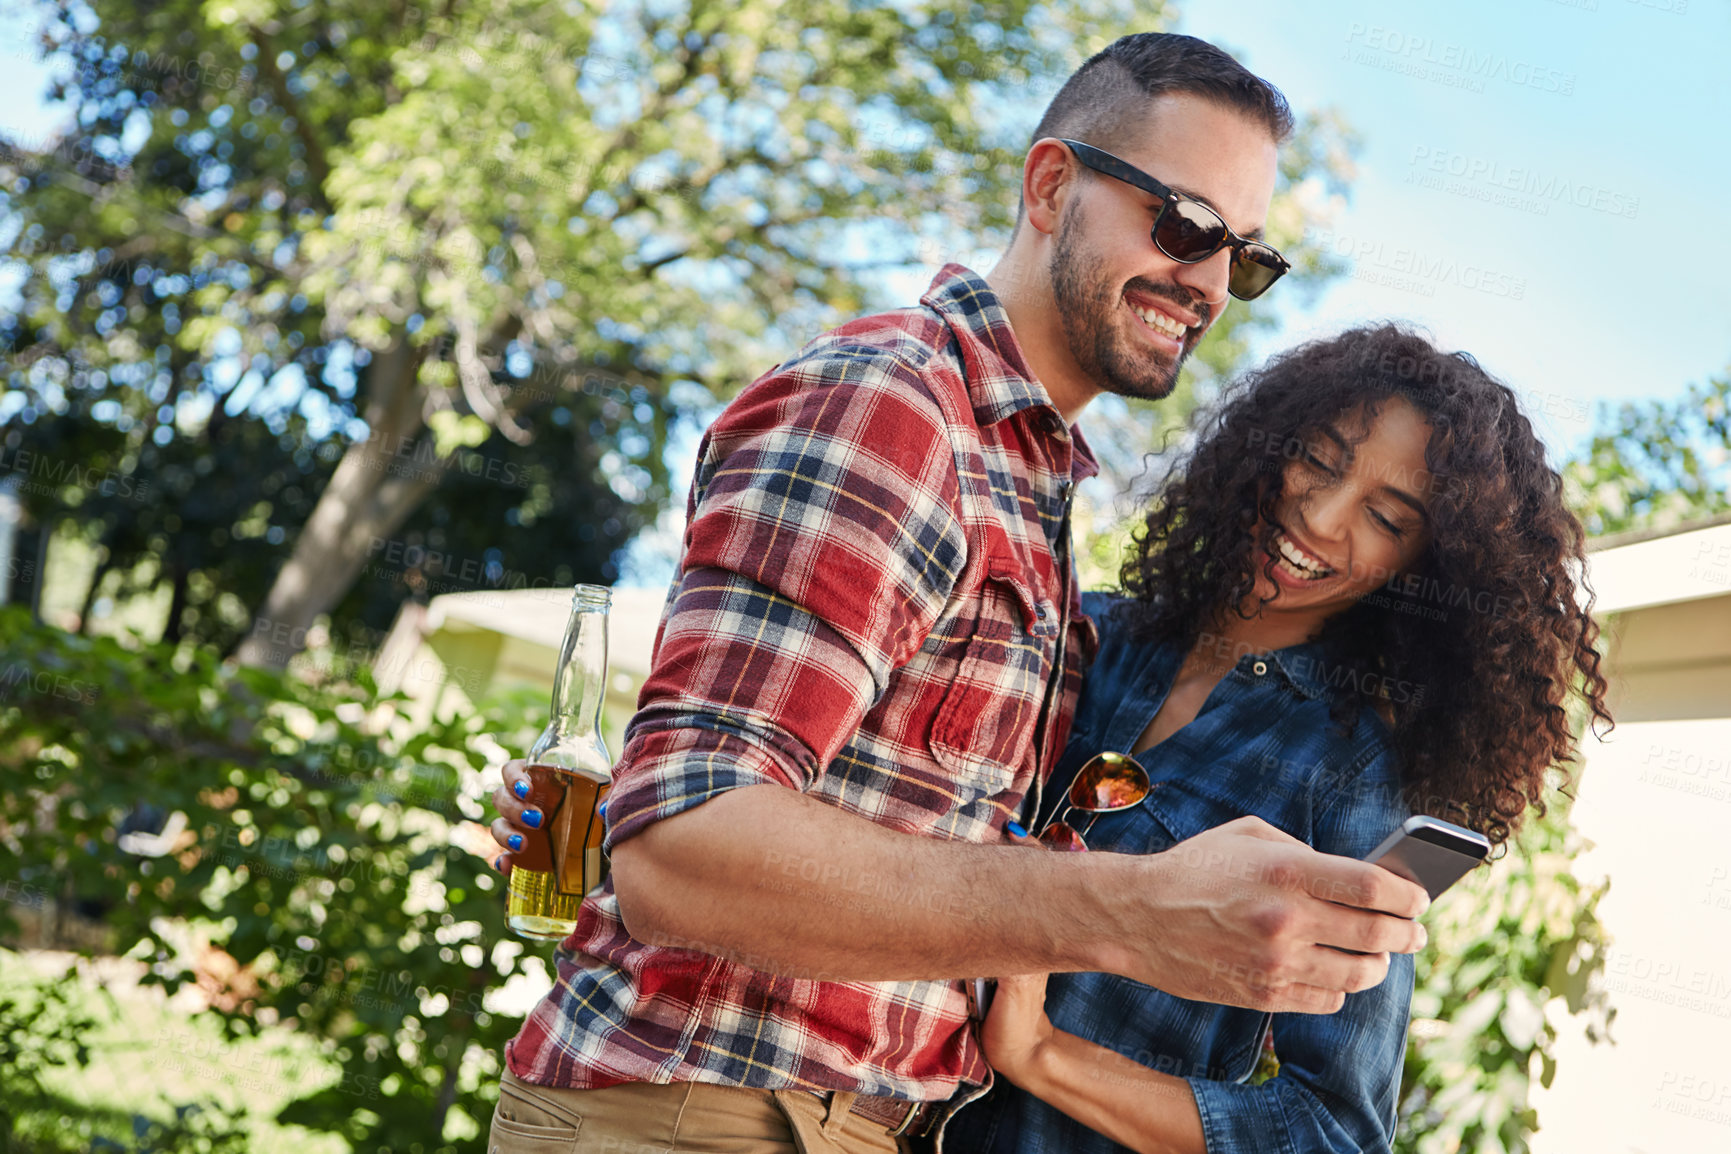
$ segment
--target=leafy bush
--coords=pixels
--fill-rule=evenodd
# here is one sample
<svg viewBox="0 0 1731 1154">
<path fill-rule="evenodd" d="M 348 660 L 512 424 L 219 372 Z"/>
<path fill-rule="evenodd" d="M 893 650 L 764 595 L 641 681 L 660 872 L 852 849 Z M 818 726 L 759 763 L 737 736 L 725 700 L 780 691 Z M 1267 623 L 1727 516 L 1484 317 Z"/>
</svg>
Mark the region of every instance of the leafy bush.
<svg viewBox="0 0 1731 1154">
<path fill-rule="evenodd" d="M 88 1009 L 88 992 L 73 972 L 43 981 L 8 982 L 0 992 L 0 1148 L 11 1154 L 76 1154 L 98 1148 L 118 1154 L 244 1154 L 250 1143 L 245 1125 L 229 1118 L 210 1100 L 175 1104 L 167 1121 L 109 1107 L 92 1109 L 64 1096 L 49 1083 L 53 1073 L 90 1066 L 96 1047 L 90 1041 L 105 1023 Z M 0 979 L 9 978 L 14 968 L 12 956 L 0 950 Z M 108 1009 L 117 1011 L 110 995 Z"/>
<path fill-rule="evenodd" d="M 1418 975 L 1399 1108 L 1396 1154 L 1521 1153 L 1540 1122 L 1528 1101 L 1533 1079 L 1548 1087 L 1555 1073 L 1554 1046 L 1562 1013 L 1585 1014 L 1584 1029 L 1595 1042 L 1607 1034 L 1614 1012 L 1590 983 L 1603 966 L 1607 941 L 1594 913 L 1606 887 L 1586 888 L 1569 871 L 1581 841 L 1568 825 L 1565 808 L 1557 806 L 1527 830 L 1504 858 L 1474 872 L 1455 887 L 1426 919 L 1431 940 L 1418 959 Z"/>
<path fill-rule="evenodd" d="M 411 727 L 364 676 L 320 684 L 220 664 L 205 650 L 157 646 L 133 652 L 108 639 L 80 637 L 34 624 L 18 609 L 0 609 L 0 835 L 16 876 L 1 879 L 12 893 L 39 894 L 101 913 L 115 951 L 148 962 L 146 981 L 172 992 L 197 981 L 230 1038 L 246 1037 L 279 1022 L 318 1038 L 341 1076 L 298 1095 L 277 1120 L 342 1135 L 357 1149 L 448 1151 L 482 1148 L 503 1046 L 519 1023 L 487 1010 L 486 993 L 523 970 L 529 956 L 503 928 L 502 889 L 479 848 L 484 816 L 480 774 L 508 748 L 525 749 L 545 707 L 536 699 Z M 146 856 L 129 832 L 179 812 L 186 827 L 161 856 Z M 0 905 L 0 932 L 18 929 L 8 909 Z"/>
<path fill-rule="evenodd" d="M 97 1022 L 80 1006 L 76 994 L 64 981 L 48 983 L 30 992 L 11 990 L 0 992 L 0 1141 L 6 1150 L 24 1149 L 30 1138 L 21 1124 L 25 1116 L 49 1106 L 53 1096 L 43 1077 L 51 1071 L 69 1066 L 82 1067 L 90 1060 L 86 1039 Z"/>
</svg>

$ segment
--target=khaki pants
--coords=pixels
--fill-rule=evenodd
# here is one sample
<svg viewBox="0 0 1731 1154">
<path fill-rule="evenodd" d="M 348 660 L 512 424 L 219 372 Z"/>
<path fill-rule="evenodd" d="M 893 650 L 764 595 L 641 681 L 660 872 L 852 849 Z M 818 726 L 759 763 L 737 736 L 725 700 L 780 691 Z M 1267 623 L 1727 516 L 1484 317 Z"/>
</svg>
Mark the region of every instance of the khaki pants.
<svg viewBox="0 0 1731 1154">
<path fill-rule="evenodd" d="M 491 1130 L 488 1154 L 667 1154 L 671 1151 L 711 1154 L 907 1154 L 909 1146 L 887 1133 L 883 1126 L 847 1111 L 853 1095 L 838 1093 L 827 1101 L 803 1090 L 766 1091 L 699 1083 L 630 1083 L 593 1091 L 553 1088 L 529 1084 L 504 1071 Z"/>
</svg>

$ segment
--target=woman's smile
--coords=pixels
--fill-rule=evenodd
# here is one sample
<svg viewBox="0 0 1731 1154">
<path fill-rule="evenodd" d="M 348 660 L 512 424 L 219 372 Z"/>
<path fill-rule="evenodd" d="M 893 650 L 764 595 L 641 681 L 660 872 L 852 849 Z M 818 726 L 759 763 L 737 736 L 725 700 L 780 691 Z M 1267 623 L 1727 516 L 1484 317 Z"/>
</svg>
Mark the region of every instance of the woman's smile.
<svg viewBox="0 0 1731 1154">
<path fill-rule="evenodd" d="M 1274 571 L 1277 577 L 1288 577 L 1300 587 L 1312 586 L 1335 575 L 1337 570 L 1312 551 L 1306 549 L 1296 541 L 1283 528 L 1276 532 L 1275 541 Z"/>
<path fill-rule="evenodd" d="M 1430 474 L 1425 464 L 1432 426 L 1407 400 L 1394 396 L 1372 412 L 1361 407 L 1341 414 L 1305 439 L 1300 453 L 1283 466 L 1281 490 L 1271 517 L 1273 534 L 1268 546 L 1255 549 L 1254 597 L 1245 610 L 1272 626 L 1277 618 L 1282 624 L 1271 638 L 1312 635 L 1331 615 L 1342 611 L 1392 577 L 1416 564 L 1428 546 Z"/>
</svg>

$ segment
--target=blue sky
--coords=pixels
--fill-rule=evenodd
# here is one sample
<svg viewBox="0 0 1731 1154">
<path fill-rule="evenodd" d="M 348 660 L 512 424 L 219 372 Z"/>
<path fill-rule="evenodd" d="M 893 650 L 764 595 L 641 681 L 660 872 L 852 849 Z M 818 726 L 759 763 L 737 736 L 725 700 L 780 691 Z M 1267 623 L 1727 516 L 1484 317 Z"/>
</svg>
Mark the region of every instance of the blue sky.
<svg viewBox="0 0 1731 1154">
<path fill-rule="evenodd" d="M 1564 452 L 1584 439 L 1597 403 L 1673 396 L 1731 364 L 1731 233 L 1718 210 L 1731 192 L 1731 7 L 1722 0 L 1431 0 L 1194 0 L 1184 5 L 1180 29 L 1221 44 L 1282 88 L 1296 108 L 1338 107 L 1365 140 L 1351 200 L 1328 239 L 1344 254 L 1358 254 L 1354 274 L 1289 316 L 1273 347 L 1366 318 L 1397 315 L 1424 324 L 1443 344 L 1469 351 L 1521 392 L 1549 445 Z M 1477 277 L 1404 276 L 1398 250 L 1482 271 Z"/>
<path fill-rule="evenodd" d="M 1583 443 L 1599 403 L 1672 396 L 1731 365 L 1731 229 L 1714 210 L 1731 195 L 1731 7 L 1725 0 L 1261 0 L 1181 1 L 1178 29 L 1216 41 L 1284 90 L 1297 110 L 1337 107 L 1364 139 L 1352 197 L 1321 239 L 1352 260 L 1353 272 L 1310 301 L 1295 292 L 1283 298 L 1282 328 L 1259 343 L 1258 354 L 1368 318 L 1397 317 L 1418 322 L 1446 346 L 1466 349 L 1521 392 L 1542 435 L 1561 454 Z M 46 74 L 23 41 L 24 24 L 13 9 L 0 16 L 0 133 L 39 145 L 59 117 L 40 103 Z M 689 470 L 683 439 L 672 452 L 677 472 Z M 915 295 L 930 273 L 906 279 Z"/>
</svg>

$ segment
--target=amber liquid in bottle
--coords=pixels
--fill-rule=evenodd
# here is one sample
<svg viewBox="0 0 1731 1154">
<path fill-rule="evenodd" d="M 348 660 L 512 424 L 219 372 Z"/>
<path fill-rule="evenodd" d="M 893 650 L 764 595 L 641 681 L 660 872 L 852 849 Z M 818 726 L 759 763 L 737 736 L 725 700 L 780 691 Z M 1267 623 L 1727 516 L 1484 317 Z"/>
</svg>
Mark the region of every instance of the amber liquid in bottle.
<svg viewBox="0 0 1731 1154">
<path fill-rule="evenodd" d="M 611 593 L 605 587 L 578 585 L 555 679 L 552 721 L 526 755 L 537 798 L 554 798 L 541 807 L 545 818 L 540 830 L 528 832 L 511 871 L 507 896 L 507 926 L 519 936 L 535 940 L 563 940 L 575 926 L 583 898 L 605 880 L 608 864 L 601 848 L 605 830 L 599 808 L 611 785 L 611 759 L 601 736 L 600 725 L 607 670 L 607 616 Z"/>
</svg>

